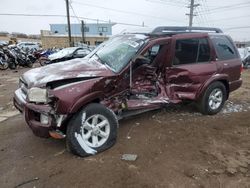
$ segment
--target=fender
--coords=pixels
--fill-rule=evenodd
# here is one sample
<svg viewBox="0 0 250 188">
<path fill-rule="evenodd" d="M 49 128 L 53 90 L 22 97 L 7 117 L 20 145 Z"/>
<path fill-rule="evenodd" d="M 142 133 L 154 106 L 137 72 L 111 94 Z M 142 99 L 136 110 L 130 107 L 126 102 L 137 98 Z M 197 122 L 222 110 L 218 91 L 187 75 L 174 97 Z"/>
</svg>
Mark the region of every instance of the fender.
<svg viewBox="0 0 250 188">
<path fill-rule="evenodd" d="M 84 96 L 77 100 L 77 102 L 72 105 L 69 111 L 69 113 L 74 113 L 78 111 L 81 107 L 97 99 L 98 99 L 98 100 L 102 98 L 103 94 L 101 91 L 96 91 L 94 92 Z"/>
<path fill-rule="evenodd" d="M 228 86 L 229 80 L 228 75 L 224 74 L 216 74 L 214 75 L 205 82 L 196 93 L 196 99 L 200 99 L 203 95 L 207 88 L 212 82 L 219 81 L 223 81 L 223 83 L 225 82 L 228 84 L 226 85 L 225 85 L 228 92 Z"/>
</svg>

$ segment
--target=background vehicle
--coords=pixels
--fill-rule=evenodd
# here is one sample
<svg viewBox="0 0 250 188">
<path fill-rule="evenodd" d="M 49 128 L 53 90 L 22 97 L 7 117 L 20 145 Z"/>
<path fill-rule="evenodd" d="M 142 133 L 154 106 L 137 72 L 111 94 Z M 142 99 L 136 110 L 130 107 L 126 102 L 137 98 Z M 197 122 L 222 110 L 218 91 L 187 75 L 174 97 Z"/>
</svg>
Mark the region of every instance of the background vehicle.
<svg viewBox="0 0 250 188">
<path fill-rule="evenodd" d="M 247 49 L 248 48 L 238 48 L 238 51 L 240 55 L 241 60 L 245 60 L 243 59 L 250 54 Z"/>
<path fill-rule="evenodd" d="M 50 64 L 64 61 L 76 58 L 82 58 L 84 57 L 91 52 L 91 50 L 87 48 L 77 47 L 71 47 L 69 48 L 65 48 L 57 52 L 53 53 L 46 58 L 41 59 L 40 62 L 41 66 L 45 65 L 46 64 Z"/>
<path fill-rule="evenodd" d="M 1 70 L 5 70 L 8 69 L 7 57 L 3 50 L 1 46 L 0 47 L 0 68 Z"/>
<path fill-rule="evenodd" d="M 20 88 L 15 92 L 14 105 L 21 111 L 25 111 L 26 122 L 37 136 L 46 137 L 63 138 L 67 135 L 66 140 L 67 146 L 72 153 L 82 156 L 87 156 L 101 152 L 109 148 L 116 142 L 118 123 L 118 119 L 167 106 L 185 101 L 191 101 L 197 104 L 198 108 L 202 114 L 211 115 L 218 113 L 222 108 L 230 93 L 240 87 L 242 83 L 241 77 L 242 65 L 239 54 L 230 37 L 223 34 L 221 30 L 216 28 L 186 27 L 158 27 L 150 33 L 140 34 L 125 34 L 116 36 L 101 44 L 85 58 L 68 61 L 31 70 L 25 73 L 20 79 Z"/>
<path fill-rule="evenodd" d="M 250 68 L 250 53 L 247 53 L 249 54 L 245 56 L 242 61 L 243 63 L 243 67 L 247 69 L 248 68 Z"/>
<path fill-rule="evenodd" d="M 32 67 L 35 60 L 36 60 L 34 56 L 32 54 L 26 53 L 23 50 L 16 47 L 11 49 L 6 48 L 4 51 L 6 55 L 8 58 L 7 60 L 9 68 L 12 69 L 16 69 L 17 66 L 28 67 Z"/>
<path fill-rule="evenodd" d="M 16 45 L 16 46 L 21 49 L 26 50 L 39 50 L 40 48 L 39 44 L 38 43 L 30 42 L 21 42 Z"/>
</svg>

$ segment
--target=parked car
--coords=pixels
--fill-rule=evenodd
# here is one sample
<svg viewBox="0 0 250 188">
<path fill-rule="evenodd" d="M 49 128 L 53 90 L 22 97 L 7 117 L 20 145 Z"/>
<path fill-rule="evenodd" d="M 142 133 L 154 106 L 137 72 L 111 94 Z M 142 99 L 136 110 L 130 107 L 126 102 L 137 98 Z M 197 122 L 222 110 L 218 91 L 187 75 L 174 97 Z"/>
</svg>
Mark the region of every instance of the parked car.
<svg viewBox="0 0 250 188">
<path fill-rule="evenodd" d="M 65 61 L 76 58 L 82 58 L 84 57 L 91 52 L 91 50 L 87 48 L 77 47 L 68 47 L 70 48 L 65 48 L 59 51 L 48 56 L 48 58 L 44 59 L 42 60 L 44 61 L 40 61 L 41 66 L 54 63 Z"/>
<path fill-rule="evenodd" d="M 33 42 L 21 42 L 19 43 L 15 46 L 21 49 L 30 51 L 31 50 L 39 50 L 40 48 L 39 43 Z"/>
<path fill-rule="evenodd" d="M 238 51 L 240 55 L 241 60 L 245 60 L 243 59 L 250 54 L 250 52 L 248 52 L 247 48 L 238 48 Z"/>
<path fill-rule="evenodd" d="M 176 104 L 185 101 L 191 101 L 196 103 L 201 113 L 211 115 L 218 113 L 222 108 L 230 93 L 240 87 L 242 83 L 241 76 L 242 66 L 239 54 L 230 37 L 222 33 L 220 29 L 212 28 L 165 27 L 158 27 L 150 33 L 142 34 L 125 34 L 116 36 L 103 43 L 83 59 L 75 59 L 31 70 L 22 75 L 20 79 L 20 87 L 15 91 L 14 106 L 25 114 L 25 119 L 35 135 L 43 137 L 66 138 L 66 145 L 72 153 L 82 156 L 87 156 L 101 152 L 111 147 L 116 141 L 119 119 L 147 111 L 161 108 L 171 103 Z"/>
<path fill-rule="evenodd" d="M 243 63 L 243 67 L 246 69 L 250 68 L 250 53 L 247 53 L 249 54 L 245 56 L 242 61 Z"/>
</svg>

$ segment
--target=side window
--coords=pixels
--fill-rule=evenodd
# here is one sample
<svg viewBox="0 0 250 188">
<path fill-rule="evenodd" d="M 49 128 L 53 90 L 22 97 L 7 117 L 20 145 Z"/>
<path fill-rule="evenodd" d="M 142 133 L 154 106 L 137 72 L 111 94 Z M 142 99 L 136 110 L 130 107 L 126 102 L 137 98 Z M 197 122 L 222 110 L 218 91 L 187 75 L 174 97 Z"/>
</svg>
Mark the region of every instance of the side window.
<svg viewBox="0 0 250 188">
<path fill-rule="evenodd" d="M 173 61 L 173 65 L 177 65 L 186 64 L 196 63 L 209 62 L 210 60 L 210 48 L 208 42 L 208 40 L 204 38 L 199 38 L 201 39 L 180 39 L 176 41 L 175 51 L 175 55 Z"/>
<path fill-rule="evenodd" d="M 238 58 L 238 54 L 236 52 L 234 47 L 232 43 L 227 37 L 223 36 L 215 36 L 211 37 L 213 44 L 214 44 L 218 60 L 227 60 L 231 59 Z"/>
<path fill-rule="evenodd" d="M 75 54 L 80 55 L 85 55 L 89 53 L 90 51 L 87 49 L 81 49 L 77 50 Z"/>
<path fill-rule="evenodd" d="M 158 54 L 160 50 L 161 45 L 160 47 L 160 45 L 155 45 L 153 46 L 143 55 L 144 57 L 149 59 L 151 63 L 152 63 L 155 58 Z"/>
</svg>

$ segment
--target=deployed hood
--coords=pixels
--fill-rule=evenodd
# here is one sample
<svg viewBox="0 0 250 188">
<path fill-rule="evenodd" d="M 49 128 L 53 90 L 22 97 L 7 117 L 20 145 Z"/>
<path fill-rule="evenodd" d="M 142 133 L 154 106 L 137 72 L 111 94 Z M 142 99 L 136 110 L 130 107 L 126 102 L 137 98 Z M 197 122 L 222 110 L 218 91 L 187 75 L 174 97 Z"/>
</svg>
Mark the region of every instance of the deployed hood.
<svg viewBox="0 0 250 188">
<path fill-rule="evenodd" d="M 41 67 L 30 70 L 23 74 L 24 75 L 20 78 L 25 82 L 26 82 L 29 88 L 34 87 L 44 87 L 48 82 L 75 78 L 89 78 L 106 76 L 110 76 L 114 75 L 114 73 L 104 65 L 102 64 L 98 61 L 94 59 L 89 59 L 85 58 L 83 59 L 75 59 L 59 63 L 48 65 L 44 67 Z"/>
</svg>

